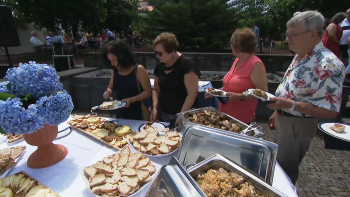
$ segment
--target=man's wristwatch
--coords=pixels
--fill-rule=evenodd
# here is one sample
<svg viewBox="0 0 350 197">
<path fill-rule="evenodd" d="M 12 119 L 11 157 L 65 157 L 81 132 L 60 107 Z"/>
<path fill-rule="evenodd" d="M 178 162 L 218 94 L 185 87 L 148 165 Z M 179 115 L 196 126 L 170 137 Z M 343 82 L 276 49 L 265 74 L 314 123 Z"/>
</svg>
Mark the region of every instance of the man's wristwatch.
<svg viewBox="0 0 350 197">
<path fill-rule="evenodd" d="M 295 111 L 296 106 L 297 102 L 295 101 L 293 101 L 292 105 L 289 109 L 289 110 L 294 111 Z"/>
</svg>

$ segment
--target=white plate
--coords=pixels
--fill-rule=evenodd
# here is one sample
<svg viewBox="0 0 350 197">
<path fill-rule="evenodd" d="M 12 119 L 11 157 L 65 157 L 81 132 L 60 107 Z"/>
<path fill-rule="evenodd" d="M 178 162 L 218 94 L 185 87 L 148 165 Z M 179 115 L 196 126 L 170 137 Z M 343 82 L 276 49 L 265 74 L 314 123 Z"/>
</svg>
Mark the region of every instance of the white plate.
<svg viewBox="0 0 350 197">
<path fill-rule="evenodd" d="M 13 168 L 17 165 L 18 162 L 17 162 L 22 156 L 23 155 L 24 155 L 26 150 L 24 150 L 20 156 L 16 159 L 15 160 L 16 164 L 9 169 L 5 171 L 1 176 L 0 174 L 0 179 L 6 177 L 6 176 L 11 170 Z"/>
<path fill-rule="evenodd" d="M 107 108 L 107 109 L 99 107 L 102 105 L 102 104 L 99 106 L 98 107 L 99 110 L 114 110 L 125 107 L 127 104 L 126 102 L 116 101 L 118 102 L 114 104 L 114 108 Z"/>
<path fill-rule="evenodd" d="M 154 122 L 151 126 L 158 129 L 158 131 L 163 131 L 161 130 L 165 129 L 165 125 L 161 123 Z M 141 125 L 140 124 L 139 131 L 143 131 L 144 130 L 143 127 L 146 126 L 147 123 L 145 123 Z"/>
<path fill-rule="evenodd" d="M 214 94 L 209 93 L 208 88 L 204 89 L 204 91 L 205 92 L 213 96 L 218 97 L 229 98 L 229 96 L 226 96 L 227 92 L 220 89 L 214 89 L 214 90 L 219 92 L 223 92 L 223 96 L 221 96 Z"/>
<path fill-rule="evenodd" d="M 332 136 L 339 139 L 350 142 L 350 126 L 346 124 L 340 123 L 336 123 L 345 126 L 345 128 L 344 132 L 340 133 L 338 133 L 329 128 L 333 126 L 334 126 L 335 122 L 325 122 L 323 123 L 319 123 L 318 125 L 319 129 L 323 131 L 323 132 Z"/>
<path fill-rule="evenodd" d="M 253 88 L 251 89 L 247 89 L 247 91 L 246 91 L 248 94 L 253 96 L 257 98 L 266 103 L 273 103 L 277 101 L 271 101 L 270 98 L 272 98 L 276 97 L 276 96 L 268 92 L 264 91 L 262 92 L 265 92 L 267 94 L 268 98 L 269 99 L 265 99 L 254 94 L 253 91 L 254 90 L 256 89 Z"/>
<path fill-rule="evenodd" d="M 102 161 L 103 158 L 113 154 L 119 153 L 119 151 L 117 152 L 112 151 L 112 149 L 102 149 L 92 161 L 90 161 L 90 164 L 84 167 L 80 172 L 80 174 L 86 186 L 90 191 L 91 193 L 97 197 L 101 197 L 98 195 L 93 194 L 91 190 L 88 188 L 90 188 L 88 179 L 83 170 L 86 167 L 88 167 L 94 164 L 99 161 Z M 155 165 L 156 171 L 152 176 L 152 180 L 150 182 L 146 183 L 136 192 L 128 196 L 129 197 L 136 197 L 140 191 L 146 187 L 146 185 L 147 185 L 152 182 L 152 181 L 158 174 L 162 166 L 162 165 L 156 163 L 152 161 L 151 162 L 154 167 Z M 135 153 L 136 151 L 131 147 L 129 147 L 130 149 L 131 154 Z"/>
</svg>

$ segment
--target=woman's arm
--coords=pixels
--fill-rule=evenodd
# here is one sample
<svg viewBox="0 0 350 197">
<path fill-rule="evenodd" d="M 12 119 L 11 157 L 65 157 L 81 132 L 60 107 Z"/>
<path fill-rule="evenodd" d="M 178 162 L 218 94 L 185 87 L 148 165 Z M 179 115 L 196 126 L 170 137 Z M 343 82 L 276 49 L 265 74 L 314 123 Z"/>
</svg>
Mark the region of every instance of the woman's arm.
<svg viewBox="0 0 350 197">
<path fill-rule="evenodd" d="M 107 89 L 110 89 L 112 92 L 113 88 L 113 82 L 114 74 L 114 70 L 112 70 L 111 74 L 111 78 L 108 86 Z"/>
<path fill-rule="evenodd" d="M 154 87 L 152 93 L 152 98 L 153 102 L 152 105 L 154 109 L 158 109 L 158 105 L 159 101 L 158 103 L 159 98 L 160 88 L 158 84 L 158 77 L 155 76 L 154 79 Z"/>
<path fill-rule="evenodd" d="M 140 82 L 143 89 L 143 93 L 142 91 L 139 95 L 133 97 L 134 99 L 134 101 L 132 102 L 143 100 L 151 96 L 152 92 L 152 88 L 151 88 L 149 75 L 145 68 L 144 67 L 140 65 L 141 66 L 137 66 L 137 77 L 139 82 Z"/>
<path fill-rule="evenodd" d="M 328 34 L 328 35 L 334 42 L 339 43 L 340 43 L 340 40 L 337 38 L 336 33 L 337 26 L 335 24 L 331 23 L 326 30 Z"/>
<path fill-rule="evenodd" d="M 198 91 L 198 75 L 194 72 L 193 71 L 184 75 L 184 83 L 187 90 L 187 96 L 183 105 L 181 111 L 182 112 L 190 110 L 196 99 Z"/>
</svg>

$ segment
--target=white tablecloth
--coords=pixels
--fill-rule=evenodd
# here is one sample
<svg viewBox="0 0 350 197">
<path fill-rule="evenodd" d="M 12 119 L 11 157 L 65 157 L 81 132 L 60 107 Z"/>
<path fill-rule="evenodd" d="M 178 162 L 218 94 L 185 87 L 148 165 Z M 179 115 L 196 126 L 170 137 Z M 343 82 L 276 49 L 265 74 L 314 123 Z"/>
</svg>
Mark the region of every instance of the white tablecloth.
<svg viewBox="0 0 350 197">
<path fill-rule="evenodd" d="M 64 197 L 95 197 L 90 191 L 88 187 L 86 187 L 80 174 L 83 168 L 90 164 L 95 160 L 101 158 L 101 155 L 107 155 L 115 153 L 117 151 L 82 133 L 73 129 L 73 131 L 66 137 L 54 141 L 55 144 L 63 144 L 68 150 L 68 154 L 66 158 L 60 162 L 52 166 L 41 169 L 34 169 L 28 168 L 26 162 L 31 153 L 35 151 L 36 147 L 28 145 L 25 141 L 22 141 L 9 146 L 6 142 L 0 145 L 0 149 L 17 146 L 26 146 L 27 148 L 24 154 L 20 159 L 15 167 L 14 166 L 8 175 L 14 174 L 20 171 L 24 171 L 29 174 L 48 187 L 51 188 L 61 196 Z M 293 197 L 296 196 L 296 190 L 287 177 L 281 168 L 277 163 L 275 170 L 273 185 L 272 186 L 289 196 Z M 172 156 L 177 156 L 177 151 L 167 157 L 157 158 L 151 158 L 152 162 L 163 165 L 167 165 Z M 134 130 L 138 130 L 139 126 L 146 121 L 122 120 L 121 124 L 130 126 Z M 137 196 L 145 196 L 152 183 L 149 183 L 146 188 L 139 192 Z M 68 126 L 65 122 L 59 125 L 59 130 Z"/>
</svg>

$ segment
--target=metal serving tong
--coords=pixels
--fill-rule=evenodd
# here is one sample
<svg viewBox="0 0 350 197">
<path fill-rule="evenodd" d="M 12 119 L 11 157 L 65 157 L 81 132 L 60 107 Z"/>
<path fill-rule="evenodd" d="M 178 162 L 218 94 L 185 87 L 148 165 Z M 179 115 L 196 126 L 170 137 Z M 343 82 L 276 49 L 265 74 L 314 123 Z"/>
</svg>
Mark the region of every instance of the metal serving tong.
<svg viewBox="0 0 350 197">
<path fill-rule="evenodd" d="M 265 135 L 260 131 L 263 129 L 261 126 L 256 126 L 257 123 L 256 122 L 252 122 L 247 128 L 241 131 L 241 134 L 251 136 L 258 137 L 256 138 L 261 137 Z M 255 136 L 255 132 L 256 130 L 260 132 L 262 134 L 258 134 L 257 136 Z"/>
</svg>

